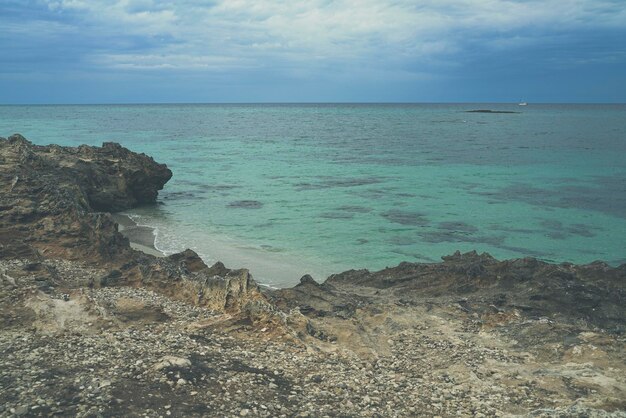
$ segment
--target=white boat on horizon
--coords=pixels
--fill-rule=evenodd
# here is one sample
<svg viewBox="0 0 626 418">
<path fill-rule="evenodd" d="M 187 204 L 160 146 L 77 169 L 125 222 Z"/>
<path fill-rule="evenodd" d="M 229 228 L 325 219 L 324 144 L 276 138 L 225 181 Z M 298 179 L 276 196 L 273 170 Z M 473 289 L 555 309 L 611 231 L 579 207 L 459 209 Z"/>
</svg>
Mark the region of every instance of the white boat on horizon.
<svg viewBox="0 0 626 418">
<path fill-rule="evenodd" d="M 526 106 L 528 105 L 527 102 L 520 101 L 518 104 L 518 106 Z"/>
</svg>

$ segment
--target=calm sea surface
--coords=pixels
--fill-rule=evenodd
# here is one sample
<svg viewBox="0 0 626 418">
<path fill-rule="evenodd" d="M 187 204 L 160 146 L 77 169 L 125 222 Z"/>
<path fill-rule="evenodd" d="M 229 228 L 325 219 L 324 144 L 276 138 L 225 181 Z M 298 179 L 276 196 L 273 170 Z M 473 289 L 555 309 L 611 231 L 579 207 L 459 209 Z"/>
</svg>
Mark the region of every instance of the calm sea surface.
<svg viewBox="0 0 626 418">
<path fill-rule="evenodd" d="M 111 105 L 77 106 L 0 106 L 0 137 L 19 132 L 37 144 L 99 145 L 104 141 L 116 141 L 132 150 L 146 153 L 173 169 L 174 177 L 160 194 L 158 205 L 129 211 L 138 223 L 157 227 L 157 247 L 169 254 L 191 247 L 210 263 L 220 259 L 229 267 L 248 267 L 259 282 L 277 286 L 294 285 L 305 272 L 318 278 L 350 268 L 378 269 L 405 261 L 435 261 L 456 250 L 486 251 L 499 258 L 534 256 L 545 260 L 584 263 L 599 259 L 615 264 L 626 262 L 626 105 L 530 105 L 526 107 L 497 104 L 333 105 L 289 105 Z M 468 109 L 486 109 L 519 111 L 514 114 L 465 113 Z"/>
</svg>

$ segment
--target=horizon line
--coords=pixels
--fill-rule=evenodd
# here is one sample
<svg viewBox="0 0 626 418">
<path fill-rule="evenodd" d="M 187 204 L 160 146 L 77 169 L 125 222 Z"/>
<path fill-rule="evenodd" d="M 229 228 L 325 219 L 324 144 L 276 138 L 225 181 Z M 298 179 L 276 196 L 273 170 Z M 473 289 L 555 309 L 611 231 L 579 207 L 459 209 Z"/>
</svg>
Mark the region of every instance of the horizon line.
<svg viewBox="0 0 626 418">
<path fill-rule="evenodd" d="M 80 103 L 76 102 L 38 103 L 0 103 L 0 106 L 87 106 L 142 105 L 427 105 L 446 104 L 450 105 L 455 104 L 461 105 L 468 104 L 486 104 L 509 105 L 518 105 L 520 101 L 461 101 L 457 102 L 453 101 L 448 102 L 446 101 L 396 101 L 392 102 L 382 101 L 381 102 L 371 101 L 352 102 L 334 101 L 325 102 L 311 101 L 304 101 L 300 102 L 296 101 L 278 101 L 274 102 L 270 101 L 250 102 L 239 101 L 227 102 L 176 102 L 102 102 L 98 103 L 90 102 Z M 541 101 L 537 102 L 525 102 L 529 105 L 624 105 L 626 102 L 556 102 Z"/>
</svg>

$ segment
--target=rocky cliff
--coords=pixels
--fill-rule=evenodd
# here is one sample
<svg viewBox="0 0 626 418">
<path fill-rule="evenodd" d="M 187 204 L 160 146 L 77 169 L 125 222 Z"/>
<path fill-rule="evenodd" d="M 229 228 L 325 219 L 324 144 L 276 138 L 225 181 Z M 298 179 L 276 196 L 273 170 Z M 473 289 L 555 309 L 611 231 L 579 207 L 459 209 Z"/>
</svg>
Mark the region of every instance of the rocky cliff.
<svg viewBox="0 0 626 418">
<path fill-rule="evenodd" d="M 126 209 L 142 204 L 155 202 L 158 192 L 171 177 L 172 173 L 165 165 L 157 163 L 146 155 L 134 153 L 114 143 L 104 143 L 102 147 L 81 146 L 76 148 L 56 146 L 36 146 L 20 135 L 14 135 L 6 139 L 0 137 L 0 257 L 7 257 L 39 253 L 48 257 L 59 257 L 67 259 L 87 259 L 91 261 L 108 262 L 127 256 L 129 248 L 123 237 L 117 233 L 114 222 L 106 212 Z"/>
</svg>

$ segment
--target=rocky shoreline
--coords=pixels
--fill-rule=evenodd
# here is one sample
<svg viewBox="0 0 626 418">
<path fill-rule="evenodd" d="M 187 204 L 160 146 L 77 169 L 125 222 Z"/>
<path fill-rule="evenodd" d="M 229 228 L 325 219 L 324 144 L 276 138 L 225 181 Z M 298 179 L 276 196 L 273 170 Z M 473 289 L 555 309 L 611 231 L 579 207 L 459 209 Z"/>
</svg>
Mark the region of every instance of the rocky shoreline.
<svg viewBox="0 0 626 418">
<path fill-rule="evenodd" d="M 163 165 L 111 142 L 99 147 L 36 146 L 17 134 L 0 141 L 0 360 L 0 416 L 256 416 L 271 417 L 544 416 L 549 417 L 626 416 L 626 313 L 624 307 L 626 265 L 614 268 L 600 262 L 582 266 L 545 263 L 532 258 L 498 261 L 487 254 L 457 253 L 432 264 L 405 263 L 374 273 L 360 269 L 332 275 L 321 285 L 306 275 L 294 289 L 260 289 L 246 269 L 232 270 L 219 263 L 208 267 L 192 250 L 162 258 L 133 249 L 110 213 L 152 202 L 173 173 Z"/>
</svg>

